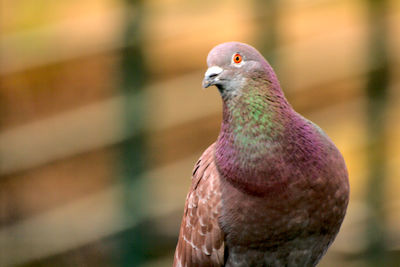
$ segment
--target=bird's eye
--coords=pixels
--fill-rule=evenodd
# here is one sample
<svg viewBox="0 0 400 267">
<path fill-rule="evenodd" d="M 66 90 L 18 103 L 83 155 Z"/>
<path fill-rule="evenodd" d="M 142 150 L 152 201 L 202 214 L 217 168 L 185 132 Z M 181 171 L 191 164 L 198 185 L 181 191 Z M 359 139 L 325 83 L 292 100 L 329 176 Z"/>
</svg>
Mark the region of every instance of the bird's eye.
<svg viewBox="0 0 400 267">
<path fill-rule="evenodd" d="M 242 57 L 239 53 L 235 53 L 237 54 L 234 54 L 233 58 L 233 62 L 237 64 L 238 64 L 242 61 Z"/>
</svg>

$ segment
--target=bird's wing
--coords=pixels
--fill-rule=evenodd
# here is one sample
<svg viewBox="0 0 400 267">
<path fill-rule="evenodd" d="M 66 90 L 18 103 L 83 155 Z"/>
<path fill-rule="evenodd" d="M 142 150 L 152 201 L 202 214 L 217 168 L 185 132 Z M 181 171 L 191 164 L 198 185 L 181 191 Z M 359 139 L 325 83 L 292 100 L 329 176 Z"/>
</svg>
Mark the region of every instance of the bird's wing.
<svg viewBox="0 0 400 267">
<path fill-rule="evenodd" d="M 186 200 L 183 218 L 181 225 L 179 238 L 174 257 L 174 267 L 181 266 L 222 266 L 224 263 L 224 235 L 218 224 L 218 218 L 221 206 L 221 197 L 219 175 L 214 162 L 214 143 L 205 151 L 196 164 L 193 171 L 192 184 Z"/>
</svg>

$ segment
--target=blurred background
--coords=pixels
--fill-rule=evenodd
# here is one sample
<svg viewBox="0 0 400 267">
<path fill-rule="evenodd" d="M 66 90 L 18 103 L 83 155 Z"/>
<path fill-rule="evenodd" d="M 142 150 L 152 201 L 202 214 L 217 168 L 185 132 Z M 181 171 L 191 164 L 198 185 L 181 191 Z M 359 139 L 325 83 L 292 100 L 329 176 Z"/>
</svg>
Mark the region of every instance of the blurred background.
<svg viewBox="0 0 400 267">
<path fill-rule="evenodd" d="M 297 111 L 321 126 L 335 142 L 344 155 L 350 173 L 351 197 L 347 216 L 335 242 L 319 266 L 400 266 L 400 1 L 392 0 L 269 0 L 219 0 L 185 0 L 72 0 L 68 1 L 36 0 L 0 0 L 0 266 L 171 266 L 186 194 L 189 187 L 192 168 L 200 155 L 217 138 L 221 119 L 221 101 L 216 88 L 201 90 L 201 83 L 206 67 L 206 57 L 209 50 L 218 43 L 235 40 L 250 43 L 261 51 L 275 68 L 287 97 Z"/>
</svg>

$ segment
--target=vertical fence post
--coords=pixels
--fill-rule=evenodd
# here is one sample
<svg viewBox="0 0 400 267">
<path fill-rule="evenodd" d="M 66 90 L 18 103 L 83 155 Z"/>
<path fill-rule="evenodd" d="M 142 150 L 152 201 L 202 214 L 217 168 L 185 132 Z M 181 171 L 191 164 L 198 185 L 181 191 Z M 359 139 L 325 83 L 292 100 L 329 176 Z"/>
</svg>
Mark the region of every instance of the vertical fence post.
<svg viewBox="0 0 400 267">
<path fill-rule="evenodd" d="M 259 42 L 260 51 L 267 59 L 271 65 L 274 65 L 276 58 L 275 52 L 276 50 L 278 39 L 278 27 L 279 5 L 278 0 L 267 0 L 269 1 L 261 0 L 255 0 L 255 8 L 257 27 L 258 31 L 257 33 L 259 37 L 257 41 Z"/>
<path fill-rule="evenodd" d="M 123 38 L 125 43 L 122 53 L 121 71 L 122 77 L 121 86 L 126 99 L 124 107 L 125 123 L 125 129 L 131 137 L 122 144 L 121 153 L 122 175 L 122 180 L 124 187 L 122 201 L 124 221 L 132 222 L 142 218 L 146 208 L 146 201 L 147 189 L 142 174 L 146 166 L 146 137 L 143 130 L 145 121 L 146 103 L 144 88 L 147 76 L 143 54 L 143 24 L 144 12 L 142 0 L 125 0 L 125 29 Z M 146 229 L 135 227 L 122 236 L 121 242 L 120 253 L 121 266 L 140 266 L 145 260 L 145 255 L 148 248 L 147 240 L 148 241 Z"/>
<path fill-rule="evenodd" d="M 370 210 L 370 217 L 368 221 L 366 237 L 367 241 L 367 251 L 366 260 L 369 266 L 387 266 L 388 261 L 387 257 L 384 204 L 385 170 L 386 159 L 385 150 L 386 145 L 385 134 L 386 127 L 385 118 L 387 98 L 387 94 L 389 83 L 389 67 L 387 47 L 386 3 L 387 5 L 387 0 L 367 0 L 367 29 L 368 61 L 371 71 L 368 76 L 366 85 L 367 103 L 366 109 L 367 115 L 367 134 L 368 142 L 367 159 L 369 168 L 369 175 L 367 185 L 367 203 Z"/>
</svg>

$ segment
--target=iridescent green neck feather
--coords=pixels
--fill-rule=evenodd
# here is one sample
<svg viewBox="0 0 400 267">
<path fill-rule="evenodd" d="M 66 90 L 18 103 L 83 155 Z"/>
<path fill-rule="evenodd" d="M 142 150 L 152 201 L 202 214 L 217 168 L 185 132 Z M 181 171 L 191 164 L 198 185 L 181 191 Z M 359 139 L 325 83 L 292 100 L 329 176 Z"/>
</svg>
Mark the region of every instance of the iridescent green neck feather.
<svg viewBox="0 0 400 267">
<path fill-rule="evenodd" d="M 279 141 L 283 139 L 288 121 L 293 110 L 286 100 L 278 84 L 270 84 L 268 80 L 263 80 L 264 84 L 257 83 L 251 79 L 245 88 L 240 92 L 229 97 L 223 97 L 223 120 L 216 148 L 216 159 L 217 165 L 222 175 L 229 180 L 239 183 L 244 183 L 246 187 L 251 187 L 255 190 L 265 183 L 264 179 L 266 172 L 275 172 L 270 166 L 266 166 L 265 162 L 272 159 L 278 150 L 282 149 L 282 143 Z M 245 181 L 240 177 L 248 177 Z"/>
</svg>

